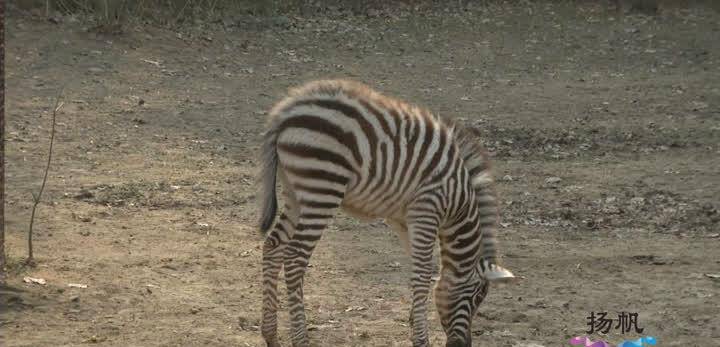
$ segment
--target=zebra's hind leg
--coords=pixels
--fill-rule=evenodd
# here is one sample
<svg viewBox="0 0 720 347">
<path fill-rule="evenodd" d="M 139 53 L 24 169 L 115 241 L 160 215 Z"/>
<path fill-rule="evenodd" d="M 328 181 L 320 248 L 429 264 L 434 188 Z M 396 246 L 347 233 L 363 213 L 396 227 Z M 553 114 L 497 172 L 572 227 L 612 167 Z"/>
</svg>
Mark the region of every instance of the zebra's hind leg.
<svg viewBox="0 0 720 347">
<path fill-rule="evenodd" d="M 283 195 L 285 199 L 285 203 L 284 212 L 282 213 L 271 231 L 266 237 L 263 247 L 263 259 L 262 263 L 263 279 L 263 294 L 262 317 L 261 329 L 262 335 L 268 347 L 281 347 L 277 335 L 277 327 L 278 295 L 277 290 L 279 273 L 283 266 L 286 248 L 294 234 L 299 212 L 296 196 L 292 190 L 284 189 Z M 279 177 L 286 188 L 288 184 L 285 174 L 280 174 Z"/>
<path fill-rule="evenodd" d="M 263 284 L 262 324 L 261 329 L 262 335 L 268 347 L 281 347 L 277 337 L 277 323 L 278 297 L 277 292 L 279 272 L 283 265 L 286 246 L 293 234 L 294 224 L 290 215 L 290 209 L 287 205 L 285 211 L 281 216 L 270 233 L 266 237 L 263 247 L 263 260 L 262 262 Z"/>
<path fill-rule="evenodd" d="M 429 346 L 429 342 L 427 316 L 427 301 L 430 291 L 430 287 L 433 270 L 433 258 L 434 248 L 440 217 L 433 215 L 428 215 L 427 210 L 419 209 L 415 212 L 410 208 L 408 214 L 408 237 L 412 267 L 411 284 L 413 295 L 411 314 L 412 343 L 414 347 L 422 347 Z"/>
<path fill-rule="evenodd" d="M 299 215 L 298 222 L 295 226 L 295 232 L 286 249 L 285 258 L 285 275 L 288 294 L 288 302 L 291 324 L 291 339 L 294 347 L 304 347 L 309 346 L 304 305 L 303 286 L 304 277 L 311 255 L 325 228 L 332 218 L 335 211 L 340 205 L 341 199 L 325 199 L 321 201 L 310 200 L 311 196 L 304 197 L 303 192 L 299 192 Z"/>
</svg>

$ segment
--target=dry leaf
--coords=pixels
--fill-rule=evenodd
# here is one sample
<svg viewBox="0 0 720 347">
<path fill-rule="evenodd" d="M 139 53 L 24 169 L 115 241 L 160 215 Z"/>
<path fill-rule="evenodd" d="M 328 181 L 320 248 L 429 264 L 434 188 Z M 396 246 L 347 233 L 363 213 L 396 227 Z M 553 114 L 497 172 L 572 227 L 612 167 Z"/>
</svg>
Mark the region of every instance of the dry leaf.
<svg viewBox="0 0 720 347">
<path fill-rule="evenodd" d="M 330 328 L 330 329 L 334 328 L 334 326 L 330 324 L 322 324 L 318 325 L 314 324 L 309 324 L 307 328 L 307 330 L 312 331 L 318 330 L 322 330 Z"/>
<path fill-rule="evenodd" d="M 159 67 L 162 65 L 159 62 L 146 59 L 142 59 L 142 61 L 156 66 Z"/>
<path fill-rule="evenodd" d="M 345 312 L 356 311 L 362 311 L 367 309 L 366 307 L 356 306 L 350 306 L 352 307 L 347 307 L 345 310 Z"/>
<path fill-rule="evenodd" d="M 24 276 L 23 281 L 26 283 L 33 283 L 37 284 L 44 285 L 46 284 L 46 280 L 41 278 L 25 277 Z"/>
</svg>

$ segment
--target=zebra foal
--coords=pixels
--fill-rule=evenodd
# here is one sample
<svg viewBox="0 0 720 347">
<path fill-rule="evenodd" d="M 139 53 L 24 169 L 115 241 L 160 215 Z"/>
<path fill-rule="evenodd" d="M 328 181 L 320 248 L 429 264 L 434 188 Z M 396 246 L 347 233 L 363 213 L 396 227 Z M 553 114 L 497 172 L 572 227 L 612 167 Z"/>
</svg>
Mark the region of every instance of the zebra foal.
<svg viewBox="0 0 720 347">
<path fill-rule="evenodd" d="M 303 278 L 311 255 L 324 229 L 338 208 L 360 218 L 384 218 L 398 234 L 412 262 L 412 304 L 410 321 L 413 346 L 428 346 L 427 306 L 433 266 L 432 259 L 436 238 L 441 239 L 441 275 L 434 289 L 436 306 L 447 338 L 447 346 L 471 346 L 471 319 L 487 293 L 488 281 L 512 278 L 512 274 L 497 264 L 495 231 L 497 216 L 497 207 L 488 160 L 470 130 L 433 115 L 424 109 L 381 94 L 360 83 L 342 80 L 312 81 L 294 90 L 271 110 L 262 149 L 260 230 L 266 234 L 263 250 L 263 278 L 262 335 L 269 347 L 280 346 L 277 335 L 277 286 L 279 271 L 284 267 L 291 324 L 291 342 L 296 347 L 309 345 L 303 301 Z M 282 182 L 285 208 L 275 224 L 277 210 L 276 178 Z"/>
</svg>

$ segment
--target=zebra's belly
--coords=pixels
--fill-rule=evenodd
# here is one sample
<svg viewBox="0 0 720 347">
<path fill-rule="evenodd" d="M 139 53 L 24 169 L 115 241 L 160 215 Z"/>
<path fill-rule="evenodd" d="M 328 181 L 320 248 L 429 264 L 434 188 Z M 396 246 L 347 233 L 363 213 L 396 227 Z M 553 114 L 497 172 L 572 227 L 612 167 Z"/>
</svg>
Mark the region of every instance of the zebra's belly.
<svg viewBox="0 0 720 347">
<path fill-rule="evenodd" d="M 362 221 L 369 221 L 377 219 L 404 219 L 405 207 L 407 204 L 402 197 L 396 196 L 391 196 L 381 199 L 368 200 L 361 197 L 356 197 L 351 193 L 346 196 L 340 207 L 348 214 Z"/>
<path fill-rule="evenodd" d="M 351 206 L 344 204 L 341 206 L 344 212 L 353 217 L 363 222 L 367 222 L 372 221 L 376 219 L 383 218 L 383 216 L 379 216 L 375 214 L 364 211 L 360 208 L 355 206 Z"/>
</svg>

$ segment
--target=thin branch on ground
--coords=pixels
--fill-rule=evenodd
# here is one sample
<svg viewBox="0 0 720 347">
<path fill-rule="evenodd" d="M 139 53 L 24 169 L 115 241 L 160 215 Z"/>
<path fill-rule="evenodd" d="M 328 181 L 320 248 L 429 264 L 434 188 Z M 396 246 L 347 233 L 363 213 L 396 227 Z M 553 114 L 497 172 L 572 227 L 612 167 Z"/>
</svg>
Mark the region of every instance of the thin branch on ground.
<svg viewBox="0 0 720 347">
<path fill-rule="evenodd" d="M 64 86 L 57 95 L 53 109 L 52 116 L 52 125 L 51 129 L 50 140 L 47 163 L 44 174 L 43 180 L 38 194 L 33 194 L 33 205 L 30 219 L 28 235 L 28 257 L 26 263 L 29 265 L 34 265 L 33 245 L 32 241 L 33 237 L 33 228 L 36 211 L 39 204 L 46 184 L 52 158 L 56 124 L 56 118 L 58 110 L 65 104 L 61 101 L 63 93 Z"/>
</svg>

